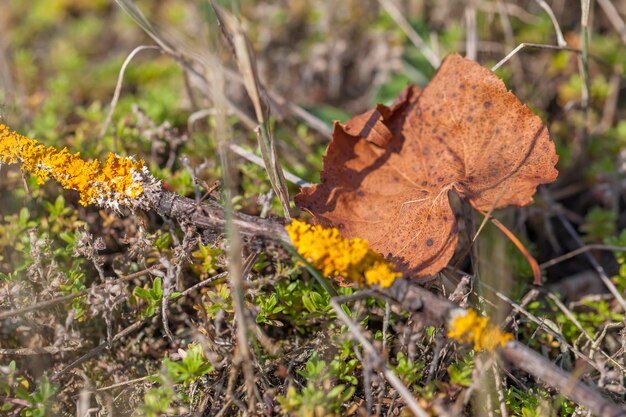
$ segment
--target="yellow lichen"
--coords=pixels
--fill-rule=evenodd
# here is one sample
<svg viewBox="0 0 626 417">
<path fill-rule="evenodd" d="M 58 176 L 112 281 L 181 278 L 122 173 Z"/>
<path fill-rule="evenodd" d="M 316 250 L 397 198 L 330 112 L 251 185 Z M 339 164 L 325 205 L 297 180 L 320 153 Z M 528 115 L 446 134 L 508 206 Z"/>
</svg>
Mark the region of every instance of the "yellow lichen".
<svg viewBox="0 0 626 417">
<path fill-rule="evenodd" d="M 359 284 L 378 285 L 382 287 L 388 287 L 403 274 L 393 271 L 393 265 L 386 261 L 381 255 L 370 249 L 367 241 L 359 238 L 349 239 L 342 238 L 337 228 L 324 228 L 320 226 L 313 226 L 301 221 L 294 220 L 286 229 L 294 245 L 305 260 L 321 271 L 326 276 L 339 276 Z"/>
<path fill-rule="evenodd" d="M 103 165 L 98 160 L 88 161 L 81 159 L 79 153 L 71 154 L 66 148 L 60 149 L 45 146 L 37 141 L 13 132 L 5 124 L 0 124 L 0 163 L 8 164 L 21 163 L 21 168 L 35 175 L 40 183 L 51 177 L 58 181 L 64 188 L 76 190 L 80 193 L 80 201 L 81 205 L 95 204 L 116 207 L 128 199 L 136 198 L 142 194 L 143 190 L 140 174 L 144 168 L 143 160 L 136 161 L 131 158 L 126 158 L 110 153 Z"/>
<path fill-rule="evenodd" d="M 503 332 L 500 328 L 490 323 L 489 318 L 478 315 L 473 309 L 462 310 L 460 309 L 454 312 L 448 326 L 448 337 L 456 340 L 462 343 L 473 343 L 475 351 L 481 350 L 492 351 L 499 346 L 504 346 L 508 341 L 513 340 L 513 335 L 507 332 Z"/>
</svg>

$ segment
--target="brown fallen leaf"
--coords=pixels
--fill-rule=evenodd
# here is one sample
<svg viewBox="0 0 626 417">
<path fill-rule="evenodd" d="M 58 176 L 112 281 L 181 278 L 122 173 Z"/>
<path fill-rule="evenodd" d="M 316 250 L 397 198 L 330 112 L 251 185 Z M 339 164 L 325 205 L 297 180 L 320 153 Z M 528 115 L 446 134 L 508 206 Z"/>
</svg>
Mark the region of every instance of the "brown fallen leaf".
<svg viewBox="0 0 626 417">
<path fill-rule="evenodd" d="M 320 184 L 304 188 L 296 198 L 296 205 L 312 214 L 316 223 L 337 228 L 346 238 L 358 237 L 369 240 L 371 247 L 395 263 L 401 271 L 420 277 L 437 273 L 446 266 L 456 249 L 458 238 L 456 221 L 447 195 L 452 190 L 481 212 L 510 205 L 524 206 L 530 203 L 538 185 L 554 181 L 558 174 L 555 165 L 558 159 L 555 148 L 541 119 L 515 97 L 495 74 L 475 62 L 456 55 L 448 56 L 421 95 L 418 87 L 409 87 L 392 107 L 378 105 L 375 109 L 355 117 L 345 124 L 335 123 L 333 137 L 326 154 Z"/>
</svg>

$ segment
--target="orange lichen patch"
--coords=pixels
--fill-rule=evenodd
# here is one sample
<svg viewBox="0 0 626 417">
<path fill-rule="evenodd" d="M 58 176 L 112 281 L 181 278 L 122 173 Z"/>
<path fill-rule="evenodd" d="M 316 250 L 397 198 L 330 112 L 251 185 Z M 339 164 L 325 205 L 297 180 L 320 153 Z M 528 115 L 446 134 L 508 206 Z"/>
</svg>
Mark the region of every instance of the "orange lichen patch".
<svg viewBox="0 0 626 417">
<path fill-rule="evenodd" d="M 12 131 L 5 124 L 0 124 L 0 163 L 10 164 L 21 163 L 22 170 L 30 172 L 38 178 L 38 182 L 42 183 L 51 177 L 59 182 L 64 188 L 77 190 L 80 194 L 80 201 L 81 205 L 96 204 L 117 208 L 128 200 L 136 198 L 143 193 L 142 179 L 141 174 L 144 170 L 144 163 L 141 159 L 136 161 L 131 158 L 126 158 L 110 153 L 103 165 L 99 160 L 89 161 L 82 160 L 79 153 L 71 154 L 66 147 L 60 150 L 53 147 L 47 147 L 39 142 Z"/>
<path fill-rule="evenodd" d="M 504 332 L 496 326 L 491 324 L 488 317 L 479 316 L 473 309 L 462 310 L 458 309 L 453 314 L 448 327 L 448 337 L 456 340 L 462 343 L 473 343 L 475 351 L 484 350 L 492 352 L 499 346 L 504 346 L 508 341 L 513 340 L 513 335 L 507 332 Z"/>
<path fill-rule="evenodd" d="M 386 261 L 381 255 L 370 249 L 367 241 L 359 238 L 351 239 L 342 238 L 336 228 L 324 228 L 320 226 L 313 226 L 301 221 L 294 220 L 286 229 L 294 245 L 305 260 L 321 271 L 326 276 L 342 277 L 358 284 L 377 285 L 388 288 L 401 274 L 393 270 L 393 265 Z"/>
</svg>

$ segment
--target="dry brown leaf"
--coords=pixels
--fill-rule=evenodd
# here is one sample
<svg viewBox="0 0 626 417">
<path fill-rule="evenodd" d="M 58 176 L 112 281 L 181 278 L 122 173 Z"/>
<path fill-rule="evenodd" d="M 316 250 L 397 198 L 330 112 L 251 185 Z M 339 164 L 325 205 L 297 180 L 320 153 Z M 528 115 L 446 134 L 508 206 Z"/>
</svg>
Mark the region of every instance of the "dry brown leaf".
<svg viewBox="0 0 626 417">
<path fill-rule="evenodd" d="M 448 56 L 421 95 L 417 87 L 409 87 L 392 107 L 381 106 L 352 119 L 344 125 L 335 123 L 332 141 L 325 155 L 321 183 L 304 189 L 296 198 L 296 205 L 310 212 L 317 223 L 338 228 L 345 237 L 360 237 L 368 240 L 372 248 L 383 254 L 404 272 L 420 277 L 436 273 L 445 267 L 454 253 L 458 241 L 456 221 L 447 195 L 452 190 L 481 212 L 510 205 L 524 206 L 530 203 L 538 185 L 554 181 L 558 174 L 555 165 L 558 159 L 555 148 L 541 119 L 511 93 L 497 76 L 477 63 L 456 55 Z"/>
</svg>

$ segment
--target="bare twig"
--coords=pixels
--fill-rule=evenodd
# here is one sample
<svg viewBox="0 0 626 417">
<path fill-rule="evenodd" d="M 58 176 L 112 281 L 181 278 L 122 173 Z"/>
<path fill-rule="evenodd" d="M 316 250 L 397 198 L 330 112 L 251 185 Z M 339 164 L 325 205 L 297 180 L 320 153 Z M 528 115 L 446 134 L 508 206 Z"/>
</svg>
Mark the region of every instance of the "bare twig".
<svg viewBox="0 0 626 417">
<path fill-rule="evenodd" d="M 623 43 L 626 44 L 626 25 L 623 20 L 620 16 L 618 11 L 610 0 L 597 0 L 598 3 L 614 28 L 619 34 Z"/>
<path fill-rule="evenodd" d="M 114 345 L 118 341 L 138 330 L 152 320 L 158 318 L 161 314 L 161 310 L 158 310 L 154 316 L 145 318 L 132 324 L 116 334 L 115 336 L 95 347 L 67 365 L 51 377 L 51 381 L 58 381 L 62 376 L 83 363 L 99 355 L 100 353 Z M 191 287 L 182 293 L 180 297 L 189 295 L 192 291 L 209 284 L 224 277 L 226 273 L 222 273 L 215 276 L 211 277 L 204 281 Z M 169 302 L 173 302 L 175 300 L 169 300 Z"/>
<path fill-rule="evenodd" d="M 253 105 L 258 125 L 255 130 L 266 170 L 271 184 L 282 205 L 284 214 L 287 220 L 290 220 L 289 195 L 282 169 L 279 162 L 273 134 L 270 129 L 266 112 L 269 108 L 263 106 L 261 99 L 267 95 L 261 93 L 262 88 L 260 82 L 252 47 L 239 20 L 227 11 L 218 6 L 214 2 L 210 2 L 216 14 L 219 23 L 234 53 L 240 71 L 242 75 L 244 86 Z"/>
<path fill-rule="evenodd" d="M 579 381 L 572 379 L 571 375 L 559 368 L 539 354 L 519 343 L 515 342 L 509 342 L 505 348 L 501 350 L 501 356 L 511 364 L 527 372 L 547 384 L 553 387 L 563 395 L 577 403 L 583 405 L 589 409 L 593 415 L 600 417 L 611 417 L 626 416 L 626 411 L 606 399 L 595 390 Z"/>
<path fill-rule="evenodd" d="M 554 27 L 557 39 L 557 45 L 562 47 L 567 45 L 563 35 L 562 31 L 554 13 L 552 9 L 545 0 L 536 0 L 539 5 L 548 15 Z"/>
<path fill-rule="evenodd" d="M 100 138 L 104 137 L 107 131 L 112 119 L 113 114 L 120 96 L 123 81 L 126 68 L 132 59 L 140 52 L 146 50 L 161 50 L 161 48 L 157 46 L 151 45 L 142 45 L 135 48 L 127 57 L 122 65 L 119 73 L 114 95 L 110 104 L 110 108 L 105 120 L 102 126 L 100 133 Z"/>
<path fill-rule="evenodd" d="M 94 290 L 101 289 L 107 285 L 111 285 L 111 281 L 91 287 L 68 295 L 47 300 L 27 307 L 0 312 L 0 320 L 42 309 L 48 308 L 55 305 L 69 301 L 87 294 Z M 153 267 L 124 276 L 120 276 L 114 283 L 122 283 L 154 272 L 155 271 L 159 270 L 158 267 Z"/>
<path fill-rule="evenodd" d="M 376 359 L 375 367 L 381 371 L 387 380 L 396 390 L 404 400 L 411 411 L 416 415 L 420 417 L 428 417 L 426 411 L 420 406 L 415 398 L 392 370 L 388 368 L 380 354 L 363 333 L 359 325 L 350 318 L 346 314 L 341 307 L 341 302 L 342 298 L 336 297 L 331 299 L 330 303 L 336 313 L 338 318 L 347 326 L 353 336 L 363 347 L 372 360 Z"/>
<path fill-rule="evenodd" d="M 71 352 L 77 350 L 77 348 L 69 347 L 45 346 L 43 347 L 27 348 L 5 349 L 0 349 L 0 356 L 28 356 L 49 355 L 53 355 L 61 353 Z"/>
<path fill-rule="evenodd" d="M 379 0 L 379 2 L 386 11 L 404 32 L 411 41 L 435 69 L 439 67 L 442 61 L 435 54 L 429 46 L 425 43 L 421 37 L 413 28 L 393 0 Z"/>
<path fill-rule="evenodd" d="M 591 0 L 581 0 L 581 26 L 582 48 L 582 52 L 579 56 L 579 65 L 582 82 L 581 84 L 582 106 L 584 110 L 584 118 L 585 120 L 583 132 L 583 139 L 584 141 L 588 140 L 589 133 L 591 129 L 590 124 L 591 120 L 590 115 L 590 90 L 589 67 L 589 30 L 588 32 L 590 5 Z"/>
<path fill-rule="evenodd" d="M 579 49 L 563 46 L 542 44 L 528 43 L 521 43 L 505 56 L 505 57 L 490 69 L 493 71 L 495 71 L 507 62 L 520 51 L 527 48 L 534 49 L 564 50 L 580 54 L 583 52 Z"/>
<path fill-rule="evenodd" d="M 622 310 L 626 312 L 626 301 L 615 285 L 607 275 L 604 269 L 593 255 L 587 251 L 583 253 L 592 266 L 596 271 L 602 281 L 621 306 Z M 557 217 L 568 233 L 580 248 L 584 246 L 581 238 L 571 224 L 559 210 L 555 210 Z M 546 201 L 553 205 L 554 205 L 548 193 L 545 189 L 542 189 L 542 195 Z"/>
<path fill-rule="evenodd" d="M 609 245 L 601 244 L 587 244 L 567 253 L 554 258 L 548 261 L 542 263 L 538 266 L 542 269 L 545 269 L 584 253 L 594 250 L 615 251 L 626 252 L 626 247 L 622 246 Z"/>
<path fill-rule="evenodd" d="M 468 1 L 465 11 L 466 35 L 466 57 L 472 60 L 477 60 L 477 48 L 478 40 L 476 22 L 476 8 L 473 1 Z"/>
<path fill-rule="evenodd" d="M 502 356 L 513 365 L 532 375 L 561 392 L 571 400 L 588 408 L 594 415 L 612 417 L 622 416 L 626 414 L 620 407 L 603 397 L 594 389 L 572 378 L 571 375 L 558 368 L 545 358 L 525 346 L 515 342 L 510 342 L 499 350 Z M 448 301 L 431 293 L 427 290 L 404 280 L 396 280 L 390 288 L 379 293 L 381 297 L 394 300 L 406 309 L 413 312 L 420 313 L 425 322 L 440 325 L 448 322 L 451 313 L 454 309 L 458 308 Z"/>
<path fill-rule="evenodd" d="M 252 152 L 246 150 L 240 146 L 235 144 L 230 144 L 229 149 L 238 155 L 259 166 L 263 167 L 265 166 L 263 160 Z M 312 184 L 287 171 L 283 170 L 284 176 L 286 180 L 301 187 L 308 187 L 312 185 Z"/>
<path fill-rule="evenodd" d="M 251 255 L 244 268 L 242 257 L 242 238 L 239 227 L 234 220 L 234 209 L 232 201 L 237 192 L 238 186 L 228 148 L 230 140 L 230 134 L 228 122 L 226 118 L 227 102 L 219 100 L 222 94 L 215 96 L 214 103 L 217 111 L 215 119 L 216 123 L 215 132 L 218 144 L 218 151 L 222 168 L 223 193 L 225 202 L 224 212 L 226 221 L 225 225 L 228 245 L 227 256 L 228 261 L 229 285 L 231 291 L 235 316 L 237 345 L 236 350 L 236 363 L 243 373 L 247 390 L 248 412 L 254 414 L 256 407 L 256 386 L 252 362 L 253 358 L 248 339 L 249 333 L 249 327 L 247 320 L 245 297 L 245 276 L 249 271 L 256 256 Z M 231 25 L 237 28 L 237 42 L 244 43 L 238 47 L 245 47 L 247 52 L 239 51 L 237 57 L 246 61 L 242 64 L 242 72 L 247 71 L 250 77 L 257 77 L 252 63 L 247 39 L 236 22 L 230 21 Z M 270 177 L 272 185 L 276 191 L 281 185 L 277 181 L 275 170 L 277 161 L 273 159 L 276 155 L 274 149 L 268 146 L 263 152 L 266 171 Z M 246 87 L 256 109 L 258 119 L 261 113 L 258 87 L 249 79 Z M 224 80 L 221 73 L 214 73 L 212 90 L 223 91 L 224 87 Z M 234 20 L 234 17 L 226 14 L 220 10 L 220 20 L 227 19 Z M 288 206 L 285 215 L 289 216 Z M 286 196 L 282 194 L 281 200 Z"/>
</svg>

